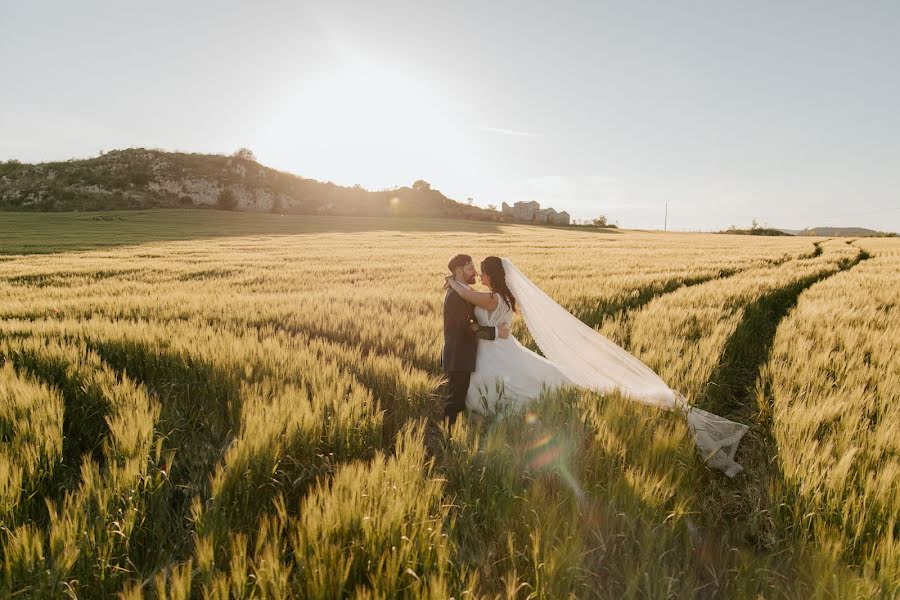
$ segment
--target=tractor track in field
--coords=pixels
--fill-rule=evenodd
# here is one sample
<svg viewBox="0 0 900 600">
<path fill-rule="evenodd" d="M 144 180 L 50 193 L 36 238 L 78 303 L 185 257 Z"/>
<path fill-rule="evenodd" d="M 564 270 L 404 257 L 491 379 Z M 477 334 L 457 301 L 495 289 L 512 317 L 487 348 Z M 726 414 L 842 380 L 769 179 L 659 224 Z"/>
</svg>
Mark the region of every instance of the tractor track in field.
<svg viewBox="0 0 900 600">
<path fill-rule="evenodd" d="M 161 411 L 156 428 L 162 439 L 162 453 L 173 457 L 163 493 L 164 513 L 158 516 L 166 522 L 157 525 L 168 532 L 163 538 L 155 541 L 164 555 L 163 549 L 183 559 L 189 558 L 193 550 L 192 502 L 196 496 L 205 503 L 210 496 L 211 477 L 222 461 L 239 428 L 233 421 L 240 412 L 240 392 L 238 383 L 226 373 L 199 359 L 165 349 L 151 347 L 136 340 L 113 340 L 81 335 L 80 340 L 102 360 L 120 378 L 124 376 L 146 388 L 148 394 L 158 401 Z M 203 397 L 216 400 L 210 403 L 203 403 Z"/>
<path fill-rule="evenodd" d="M 60 356 L 23 345 L 18 347 L 12 345 L 5 352 L 0 348 L 0 363 L 9 362 L 18 374 L 41 382 L 58 391 L 63 399 L 62 455 L 47 481 L 42 486 L 43 494 L 25 500 L 26 506 L 25 513 L 42 525 L 47 525 L 49 514 L 46 505 L 40 499 L 49 498 L 61 503 L 66 490 L 76 489 L 82 482 L 81 466 L 83 458 L 88 457 L 99 465 L 104 465 L 103 444 L 109 435 L 108 416 L 108 398 L 104 397 L 96 387 L 86 385 L 86 374 L 79 369 L 72 369 L 72 364 Z M 5 338 L 0 333 L 0 340 Z"/>
<path fill-rule="evenodd" d="M 239 387 L 234 380 L 210 365 L 158 348 L 151 348 L 135 340 L 112 340 L 79 334 L 42 334 L 36 331 L 33 336 L 66 344 L 82 344 L 86 351 L 94 354 L 120 380 L 124 376 L 141 385 L 160 405 L 160 416 L 154 427 L 161 438 L 163 455 L 174 452 L 174 461 L 166 478 L 166 510 L 164 515 L 156 515 L 167 521 L 157 526 L 168 531 L 164 541 L 176 553 L 186 558 L 190 555 L 192 545 L 188 528 L 193 497 L 209 498 L 210 479 L 235 435 L 232 418 L 239 402 Z M 54 474 L 52 489 L 71 489 L 78 484 L 81 453 L 87 450 L 102 467 L 102 445 L 108 434 L 108 424 L 99 402 L 90 398 L 91 389 L 80 384 L 78 373 L 71 373 L 70 365 L 52 361 L 24 348 L 8 358 L 14 365 L 60 390 L 65 400 L 64 423 L 64 456 L 69 464 Z M 216 401 L 210 410 L 204 410 L 197 398 L 205 396 Z"/>
<path fill-rule="evenodd" d="M 156 552 L 183 560 L 190 558 L 194 548 L 193 502 L 196 497 L 204 504 L 211 500 L 211 478 L 223 464 L 228 449 L 240 432 L 242 404 L 239 370 L 221 369 L 201 358 L 134 339 L 108 339 L 83 332 L 35 334 L 43 339 L 81 345 L 96 356 L 120 380 L 125 376 L 145 389 L 160 404 L 161 412 L 155 428 L 162 439 L 162 453 L 173 457 L 158 506 L 154 530 L 166 532 L 150 544 Z M 10 357 L 0 353 L 0 359 L 11 360 L 16 368 L 63 391 L 65 404 L 64 431 L 70 431 L 77 424 L 79 435 L 67 434 L 64 455 L 67 463 L 56 469 L 53 479 L 46 487 L 46 497 L 54 497 L 78 485 L 81 449 L 91 449 L 97 462 L 103 459 L 99 453 L 106 435 L 106 420 L 96 410 L 73 421 L 72 410 L 85 403 L 78 386 L 67 373 L 67 364 L 51 364 L 32 353 L 10 353 Z M 376 390 L 347 369 L 349 375 L 356 383 L 369 389 L 376 401 L 381 402 Z M 34 514 L 38 523 L 48 524 L 48 516 L 37 502 Z M 154 564 L 137 564 L 141 572 L 151 572 Z M 389 432 L 389 448 L 400 425 Z"/>
<path fill-rule="evenodd" d="M 735 269 L 722 269 L 717 273 L 693 277 L 672 279 L 660 285 L 653 285 L 638 289 L 633 296 L 623 301 L 617 302 L 600 303 L 593 309 L 573 313 L 584 323 L 595 329 L 603 324 L 606 319 L 616 317 L 621 321 L 625 339 L 615 340 L 618 345 L 628 349 L 630 340 L 628 333 L 627 321 L 630 315 L 635 313 L 656 299 L 675 292 L 683 288 L 687 288 L 718 280 L 724 280 L 756 268 L 773 268 L 797 260 L 814 258 L 822 254 L 821 244 L 828 240 L 813 242 L 813 249 L 807 253 L 794 256 L 785 256 L 766 261 L 766 264 Z"/>
<path fill-rule="evenodd" d="M 750 427 L 737 451 L 736 460 L 746 469 L 733 480 L 725 481 L 707 472 L 701 478 L 702 493 L 696 495 L 703 499 L 699 512 L 705 516 L 704 526 L 710 530 L 728 532 L 731 544 L 751 547 L 761 552 L 771 553 L 779 549 L 779 533 L 773 514 L 784 500 L 771 495 L 771 490 L 784 489 L 773 430 L 771 395 L 765 390 L 758 394 L 757 386 L 762 369 L 768 360 L 779 325 L 797 304 L 802 293 L 814 285 L 851 268 L 871 257 L 865 250 L 859 249 L 856 257 L 842 261 L 836 270 L 801 279 L 768 294 L 744 308 L 744 316 L 727 343 L 717 366 L 697 400 L 698 405 L 721 416 L 746 424 Z"/>
</svg>

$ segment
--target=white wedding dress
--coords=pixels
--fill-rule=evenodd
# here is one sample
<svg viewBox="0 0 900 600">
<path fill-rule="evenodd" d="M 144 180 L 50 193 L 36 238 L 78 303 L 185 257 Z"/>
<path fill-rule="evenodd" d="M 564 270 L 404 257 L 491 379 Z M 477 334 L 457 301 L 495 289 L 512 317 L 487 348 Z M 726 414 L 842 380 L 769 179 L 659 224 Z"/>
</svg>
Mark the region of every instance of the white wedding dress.
<svg viewBox="0 0 900 600">
<path fill-rule="evenodd" d="M 507 338 L 497 338 L 492 341 L 479 339 L 476 356 L 476 369 L 472 374 L 467 392 L 466 407 L 470 411 L 485 415 L 522 410 L 528 402 L 537 398 L 543 389 L 572 384 L 569 380 L 553 363 L 522 345 L 513 335 Z M 479 325 L 497 326 L 503 323 L 511 325 L 513 311 L 502 296 L 495 292 L 494 296 L 498 298 L 497 309 L 490 311 L 476 306 L 473 310 Z"/>
<path fill-rule="evenodd" d="M 734 459 L 737 446 L 748 427 L 689 405 L 682 394 L 669 388 L 657 374 L 635 357 L 572 315 L 536 286 L 507 259 L 502 258 L 506 281 L 529 330 L 544 357 L 524 347 L 513 337 L 491 341 L 478 340 L 476 368 L 471 377 L 466 399 L 467 409 L 485 415 L 522 410 L 545 390 L 565 385 L 583 387 L 603 393 L 617 392 L 630 399 L 684 415 L 700 453 L 709 466 L 720 469 L 731 478 L 743 469 Z M 493 312 L 475 306 L 474 313 L 479 324 L 489 326 L 512 322 L 513 312 L 503 299 L 499 298 L 497 307 Z"/>
</svg>

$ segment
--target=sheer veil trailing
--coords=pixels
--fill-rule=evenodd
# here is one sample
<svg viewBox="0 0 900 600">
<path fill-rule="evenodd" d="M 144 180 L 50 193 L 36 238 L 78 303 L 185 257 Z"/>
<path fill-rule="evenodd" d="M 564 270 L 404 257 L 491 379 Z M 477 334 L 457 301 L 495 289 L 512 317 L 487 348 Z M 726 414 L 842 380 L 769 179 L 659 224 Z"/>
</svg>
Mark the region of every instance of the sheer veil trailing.
<svg viewBox="0 0 900 600">
<path fill-rule="evenodd" d="M 734 459 L 738 444 L 748 427 L 689 405 L 682 394 L 669 388 L 657 374 L 635 357 L 565 310 L 516 268 L 508 258 L 502 258 L 508 287 L 515 297 L 529 331 L 545 357 L 554 363 L 573 384 L 605 393 L 617 391 L 627 398 L 671 411 L 678 411 L 685 417 L 699 451 L 708 465 L 721 470 L 731 478 L 743 469 Z"/>
</svg>

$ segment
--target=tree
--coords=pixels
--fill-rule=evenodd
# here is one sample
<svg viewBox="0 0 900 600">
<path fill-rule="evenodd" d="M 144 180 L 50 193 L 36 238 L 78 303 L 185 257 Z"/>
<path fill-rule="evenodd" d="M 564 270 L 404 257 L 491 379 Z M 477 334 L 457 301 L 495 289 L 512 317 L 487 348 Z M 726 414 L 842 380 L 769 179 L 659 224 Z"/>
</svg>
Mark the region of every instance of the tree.
<svg viewBox="0 0 900 600">
<path fill-rule="evenodd" d="M 234 158 L 256 162 L 256 158 L 254 153 L 250 149 L 245 147 L 241 147 L 232 154 L 233 159 Z"/>
<path fill-rule="evenodd" d="M 217 205 L 220 209 L 227 210 L 232 210 L 237 207 L 238 201 L 232 190 L 229 188 L 223 188 L 219 193 L 217 197 Z"/>
<path fill-rule="evenodd" d="M 283 208 L 282 201 L 280 196 L 276 195 L 273 198 L 272 204 L 270 210 L 271 213 L 277 213 L 279 214 L 283 212 Z"/>
<path fill-rule="evenodd" d="M 130 172 L 129 177 L 131 183 L 138 187 L 143 187 L 148 184 L 152 177 L 152 173 L 146 170 L 142 169 L 138 169 Z"/>
<path fill-rule="evenodd" d="M 607 225 L 607 219 L 605 216 L 601 215 L 593 219 L 592 224 L 593 225 L 599 227 L 606 227 Z"/>
<path fill-rule="evenodd" d="M 470 198 L 467 198 L 467 203 L 469 206 L 473 206 L 474 204 L 474 200 L 472 197 L 468 197 Z"/>
<path fill-rule="evenodd" d="M 497 206 L 494 204 L 488 204 L 487 206 L 487 210 L 496 212 L 497 210 Z"/>
<path fill-rule="evenodd" d="M 427 181 L 419 179 L 415 181 L 412 185 L 412 189 L 416 191 L 431 191 L 431 185 Z"/>
</svg>

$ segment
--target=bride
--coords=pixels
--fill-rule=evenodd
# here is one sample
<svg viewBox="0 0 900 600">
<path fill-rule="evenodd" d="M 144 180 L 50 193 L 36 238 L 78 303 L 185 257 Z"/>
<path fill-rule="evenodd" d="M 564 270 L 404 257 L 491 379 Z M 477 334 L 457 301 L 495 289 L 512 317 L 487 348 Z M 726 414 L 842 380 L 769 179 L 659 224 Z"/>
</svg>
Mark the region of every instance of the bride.
<svg viewBox="0 0 900 600">
<path fill-rule="evenodd" d="M 488 326 L 509 325 L 515 312 L 521 312 L 528 329 L 544 356 L 532 352 L 512 336 L 490 342 L 478 341 L 475 370 L 470 380 L 466 398 L 466 409 L 486 415 L 509 410 L 520 410 L 547 389 L 562 386 L 577 386 L 605 393 L 618 392 L 629 399 L 680 413 L 685 417 L 699 451 L 708 464 L 732 477 L 743 469 L 733 460 L 737 446 L 747 427 L 689 405 L 682 394 L 669 388 L 657 374 L 635 357 L 575 317 L 554 301 L 517 269 L 509 259 L 489 256 L 481 264 L 481 282 L 491 291 L 478 292 L 451 278 L 446 281 L 462 298 L 474 306 L 474 314 L 479 324 Z"/>
</svg>

